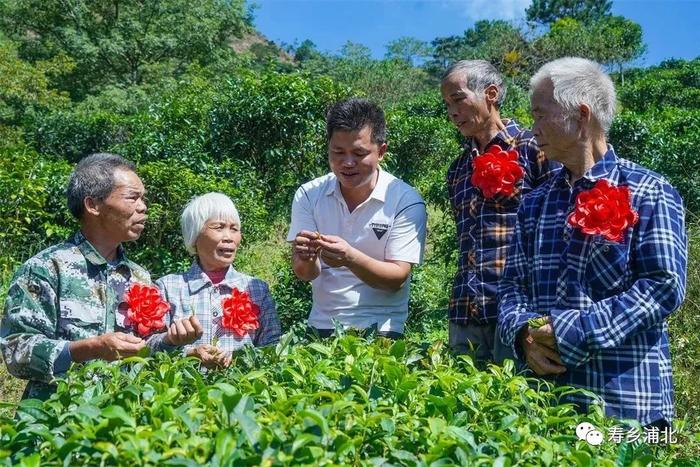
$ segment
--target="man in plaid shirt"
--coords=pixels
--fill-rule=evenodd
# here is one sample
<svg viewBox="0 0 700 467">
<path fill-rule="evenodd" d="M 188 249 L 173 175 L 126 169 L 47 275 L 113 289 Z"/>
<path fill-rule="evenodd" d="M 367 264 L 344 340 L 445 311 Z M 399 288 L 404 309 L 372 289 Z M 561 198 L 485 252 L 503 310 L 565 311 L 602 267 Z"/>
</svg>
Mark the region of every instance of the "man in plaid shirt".
<svg viewBox="0 0 700 467">
<path fill-rule="evenodd" d="M 676 190 L 661 176 L 617 156 L 605 137 L 613 118 L 616 99 L 614 85 L 598 64 L 581 58 L 563 58 L 544 65 L 531 80 L 531 106 L 535 122 L 532 130 L 549 157 L 562 163 L 565 168 L 554 178 L 525 197 L 518 213 L 516 228 L 499 291 L 499 336 L 539 375 L 548 375 L 557 383 L 587 389 L 603 399 L 607 415 L 661 428 L 670 426 L 673 413 L 673 389 L 666 318 L 681 305 L 685 293 L 687 246 L 682 200 Z M 566 397 L 584 411 L 595 399 L 579 392 Z M 527 323 L 531 318 L 544 316 L 546 323 Z M 605 212 L 604 217 L 596 218 L 597 212 Z"/>
<path fill-rule="evenodd" d="M 455 63 L 443 74 L 441 90 L 450 118 L 467 141 L 464 153 L 452 163 L 447 174 L 448 192 L 456 223 L 459 246 L 459 261 L 449 305 L 449 343 L 455 353 L 472 353 L 478 361 L 501 361 L 506 358 L 513 358 L 511 351 L 496 338 L 497 296 L 497 285 L 504 266 L 508 242 L 512 235 L 516 214 L 522 195 L 542 184 L 559 165 L 547 161 L 529 130 L 521 128 L 514 120 L 501 120 L 499 109 L 506 92 L 502 76 L 490 63 L 480 60 L 464 60 Z M 512 194 L 488 197 L 471 181 L 474 159 L 495 145 L 505 150 L 517 150 L 517 162 L 523 169 L 524 175 Z"/>
</svg>

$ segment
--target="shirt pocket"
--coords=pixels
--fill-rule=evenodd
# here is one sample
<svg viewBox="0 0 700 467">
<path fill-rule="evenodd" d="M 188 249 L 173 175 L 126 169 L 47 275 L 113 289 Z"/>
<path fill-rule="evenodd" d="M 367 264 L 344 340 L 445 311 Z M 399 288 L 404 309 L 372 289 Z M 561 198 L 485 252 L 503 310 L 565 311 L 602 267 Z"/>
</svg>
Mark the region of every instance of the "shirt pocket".
<svg viewBox="0 0 700 467">
<path fill-rule="evenodd" d="M 501 214 L 512 213 L 516 213 L 521 202 L 520 187 L 518 190 L 511 195 L 497 194 L 492 198 L 484 198 L 484 203 L 487 210 Z"/>
<path fill-rule="evenodd" d="M 627 281 L 629 257 L 629 244 L 601 239 L 596 239 L 591 243 L 585 269 L 585 278 L 588 285 L 591 298 L 595 300 L 604 299 L 622 292 Z"/>
</svg>

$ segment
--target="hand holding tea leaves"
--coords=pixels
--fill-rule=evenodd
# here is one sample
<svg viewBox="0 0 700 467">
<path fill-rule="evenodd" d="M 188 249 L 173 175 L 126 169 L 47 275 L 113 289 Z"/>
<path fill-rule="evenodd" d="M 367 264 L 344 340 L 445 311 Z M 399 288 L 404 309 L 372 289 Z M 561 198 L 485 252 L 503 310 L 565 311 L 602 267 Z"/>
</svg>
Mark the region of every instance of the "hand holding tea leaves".
<svg viewBox="0 0 700 467">
<path fill-rule="evenodd" d="M 108 361 L 114 361 L 119 359 L 138 355 L 140 351 L 144 348 L 146 344 L 144 340 L 136 336 L 120 332 L 112 332 L 96 337 L 99 342 L 98 357 Z M 74 354 L 75 350 L 71 347 L 71 353 L 74 360 L 79 361 Z"/>
<path fill-rule="evenodd" d="M 521 342 L 527 363 L 534 372 L 539 375 L 558 374 L 564 373 L 566 369 L 561 359 L 557 346 L 553 328 L 551 324 L 549 316 L 542 316 L 528 320 L 528 327 L 523 329 L 521 336 Z"/>
<path fill-rule="evenodd" d="M 528 320 L 528 324 L 531 329 L 536 329 L 546 325 L 549 324 L 549 318 L 546 316 L 541 316 L 536 318 L 532 318 Z"/>
<path fill-rule="evenodd" d="M 213 345 L 207 344 L 201 344 L 190 349 L 187 353 L 188 356 L 193 356 L 197 358 L 201 361 L 202 365 L 209 369 L 216 369 L 228 367 L 231 361 L 231 355 L 227 352 Z"/>
<path fill-rule="evenodd" d="M 320 233 L 316 231 L 312 231 L 302 230 L 297 234 L 293 243 L 293 251 L 299 258 L 310 261 L 315 261 L 318 257 L 321 247 L 318 243 L 318 240 L 322 237 Z"/>
<path fill-rule="evenodd" d="M 338 267 L 347 266 L 352 259 L 353 252 L 355 251 L 352 246 L 340 237 L 331 235 L 321 235 L 317 242 L 321 248 L 321 257 L 328 266 L 333 267 Z"/>
</svg>

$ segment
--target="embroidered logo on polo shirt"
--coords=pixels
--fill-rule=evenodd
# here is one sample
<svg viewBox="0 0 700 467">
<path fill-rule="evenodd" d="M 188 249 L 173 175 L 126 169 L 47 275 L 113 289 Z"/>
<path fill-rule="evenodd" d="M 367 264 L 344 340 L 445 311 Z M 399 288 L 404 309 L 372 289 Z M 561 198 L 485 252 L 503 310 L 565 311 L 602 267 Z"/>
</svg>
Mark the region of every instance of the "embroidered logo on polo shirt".
<svg viewBox="0 0 700 467">
<path fill-rule="evenodd" d="M 388 224 L 374 223 L 369 223 L 370 226 L 374 232 L 378 240 L 380 240 L 388 230 L 389 226 Z"/>
</svg>

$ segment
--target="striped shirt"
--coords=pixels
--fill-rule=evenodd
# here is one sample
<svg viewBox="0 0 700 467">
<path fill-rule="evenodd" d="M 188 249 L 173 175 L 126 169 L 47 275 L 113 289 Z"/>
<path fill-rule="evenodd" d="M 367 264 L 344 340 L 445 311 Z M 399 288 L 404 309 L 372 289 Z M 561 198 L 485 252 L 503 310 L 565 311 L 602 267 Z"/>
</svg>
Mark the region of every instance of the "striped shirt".
<svg viewBox="0 0 700 467">
<path fill-rule="evenodd" d="M 497 286 L 504 267 L 508 244 L 512 236 L 517 211 L 522 195 L 545 182 L 554 172 L 559 170 L 560 164 L 548 161 L 539 149 L 531 131 L 520 128 L 514 120 L 503 120 L 505 127 L 490 141 L 485 149 L 497 145 L 506 150 L 515 149 L 518 153 L 518 160 L 525 173 L 515 192 L 510 196 L 497 195 L 494 199 L 486 199 L 479 188 L 472 185 L 471 180 L 473 159 L 479 154 L 474 138 L 468 142 L 462 155 L 451 164 L 447 174 L 447 183 L 450 201 L 456 223 L 459 251 L 458 267 L 449 304 L 449 320 L 463 325 L 470 321 L 495 324 L 497 315 Z"/>
<path fill-rule="evenodd" d="M 167 275 L 156 281 L 161 293 L 170 304 L 171 308 L 167 322 L 168 326 L 176 320 L 186 318 L 193 314 L 197 317 L 203 328 L 203 336 L 189 346 L 185 346 L 185 351 L 196 345 L 215 343 L 215 335 L 218 340 L 217 346 L 228 352 L 237 351 L 245 345 L 262 346 L 277 343 L 282 332 L 275 305 L 267 284 L 263 280 L 240 273 L 230 266 L 222 282 L 213 285 L 211 280 L 202 270 L 196 260 L 187 272 Z M 248 293 L 252 302 L 258 305 L 260 309 L 259 321 L 260 325 L 258 329 L 240 337 L 221 326 L 222 312 L 222 299 L 230 295 L 234 288 Z M 158 335 L 161 339 L 167 334 L 163 333 Z M 169 348 L 161 343 L 160 348 Z"/>
<path fill-rule="evenodd" d="M 516 338 L 528 319 L 540 315 L 550 315 L 559 352 L 567 371 L 555 378 L 555 382 L 590 390 L 604 400 L 606 414 L 622 419 L 635 419 L 644 425 L 663 419 L 670 423 L 673 413 L 673 389 L 666 318 L 681 305 L 685 292 L 687 253 L 687 238 L 682 201 L 676 190 L 657 174 L 616 156 L 610 146 L 607 153 L 580 179 L 571 184 L 568 170 L 563 170 L 548 183 L 526 196 L 519 211 L 516 230 L 499 290 L 500 305 L 498 318 L 500 338 L 517 352 L 521 350 Z M 630 187 L 632 208 L 639 214 L 639 222 L 626 230 L 623 242 L 614 242 L 597 235 L 587 235 L 569 225 L 566 220 L 574 207 L 576 196 L 604 178 L 614 185 Z M 594 401 L 580 393 L 566 397 L 584 410 Z"/>
</svg>

